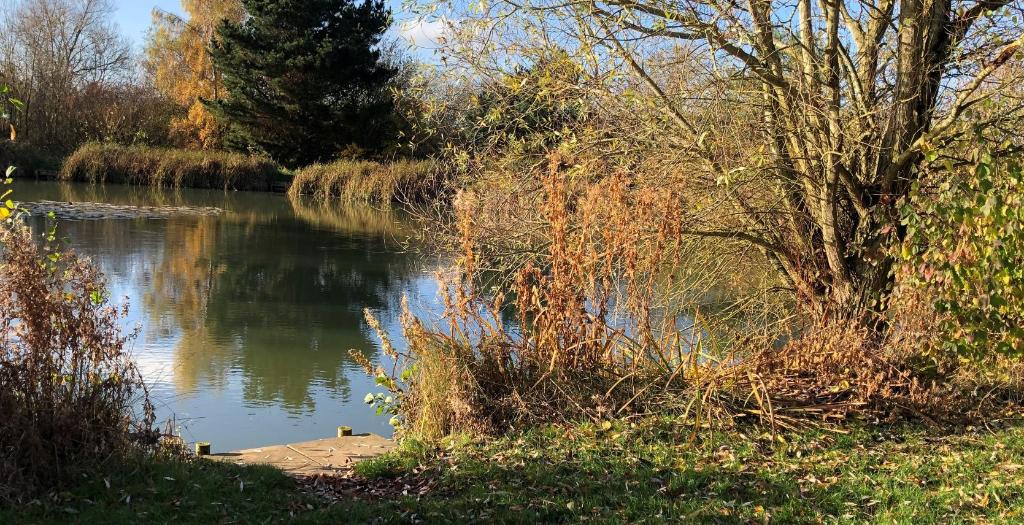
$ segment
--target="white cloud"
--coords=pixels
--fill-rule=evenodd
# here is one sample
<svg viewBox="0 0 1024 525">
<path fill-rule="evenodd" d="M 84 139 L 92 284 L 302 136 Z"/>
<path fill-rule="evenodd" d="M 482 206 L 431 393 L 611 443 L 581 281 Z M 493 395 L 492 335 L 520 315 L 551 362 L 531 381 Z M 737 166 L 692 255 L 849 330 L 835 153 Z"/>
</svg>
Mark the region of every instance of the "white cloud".
<svg viewBox="0 0 1024 525">
<path fill-rule="evenodd" d="M 444 46 L 445 37 L 449 30 L 449 23 L 446 19 L 428 20 L 419 19 L 405 22 L 400 25 L 399 32 L 400 36 L 406 40 L 412 45 L 424 48 L 436 49 Z"/>
</svg>

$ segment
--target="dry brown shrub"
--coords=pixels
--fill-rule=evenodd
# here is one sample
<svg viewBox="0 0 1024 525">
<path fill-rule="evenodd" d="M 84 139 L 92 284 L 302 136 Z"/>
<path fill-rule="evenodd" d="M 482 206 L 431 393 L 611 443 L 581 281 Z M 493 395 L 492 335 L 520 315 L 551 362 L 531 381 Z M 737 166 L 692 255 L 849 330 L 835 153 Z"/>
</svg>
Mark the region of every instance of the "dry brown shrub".
<svg viewBox="0 0 1024 525">
<path fill-rule="evenodd" d="M 69 252 L 58 253 L 53 246 L 45 251 L 35 244 L 29 229 L 23 225 L 0 224 L 0 415 L 0 499 L 23 500 L 38 491 L 61 487 L 77 473 L 143 444 L 156 442 L 150 430 L 153 416 L 141 378 L 125 347 L 130 338 L 121 334 L 119 324 L 127 311 L 107 305 L 103 277 L 89 262 Z"/>
<path fill-rule="evenodd" d="M 677 199 L 665 186 L 631 192 L 631 179 L 624 173 L 585 187 L 574 183 L 589 166 L 555 155 L 538 177 L 543 198 L 539 203 L 536 234 L 547 240 L 539 250 L 523 253 L 507 293 L 487 291 L 484 260 L 480 252 L 479 221 L 494 215 L 481 213 L 477 193 L 462 192 L 455 201 L 456 228 L 460 235 L 461 255 L 454 271 L 439 274 L 446 315 L 441 326 L 429 325 L 407 313 L 402 320 L 409 351 L 397 353 L 380 333 L 387 353 L 400 366 L 395 371 L 367 368 L 400 397 L 406 430 L 425 437 L 438 437 L 457 431 L 501 431 L 514 426 L 563 419 L 611 417 L 632 405 L 643 406 L 658 395 L 681 389 L 686 375 L 679 372 L 691 362 L 683 348 L 696 347 L 693 334 L 684 334 L 673 317 L 654 314 L 662 268 L 682 251 Z M 396 372 L 404 364 L 412 367 L 403 382 Z M 670 379 L 653 388 L 653 378 Z M 514 315 L 517 327 L 506 321 Z"/>
<path fill-rule="evenodd" d="M 935 426 L 974 424 L 1002 417 L 1008 412 L 1017 414 L 1024 397 L 1024 364 L 1020 359 L 995 355 L 981 361 L 964 361 L 953 355 L 937 354 L 943 335 L 938 329 L 934 311 L 919 304 L 895 304 L 891 312 L 892 326 L 880 333 L 846 320 L 812 320 L 795 338 L 780 346 L 762 338 L 748 341 L 747 358 L 720 369 L 716 376 L 695 389 L 715 393 L 707 408 L 707 416 L 732 422 L 739 418 L 752 418 L 776 427 L 796 428 L 819 421 L 840 421 L 852 416 L 891 420 L 912 420 Z"/>
<path fill-rule="evenodd" d="M 691 240 L 681 208 L 687 200 L 677 184 L 648 183 L 628 170 L 614 168 L 601 159 L 556 154 L 530 175 L 497 174 L 516 191 L 465 190 L 456 197 L 451 228 L 458 233 L 453 243 L 460 256 L 453 271 L 439 275 L 445 307 L 445 321 L 434 325 L 406 314 L 403 321 L 408 351 L 387 350 L 396 367 L 389 371 L 366 365 L 400 400 L 405 431 L 429 438 L 460 431 L 498 432 L 532 423 L 620 417 L 653 411 L 676 413 L 697 429 L 749 420 L 785 429 L 861 415 L 942 420 L 979 414 L 978 403 L 1009 399 L 1014 376 L 1009 361 L 999 366 L 1000 387 L 978 373 L 995 368 L 948 362 L 928 352 L 938 334 L 927 309 L 892 308 L 892 327 L 882 332 L 836 318 L 812 319 L 795 314 L 771 292 L 776 283 L 750 260 L 758 257 L 724 238 L 715 246 Z M 752 294 L 726 308 L 705 312 L 700 309 L 719 279 L 739 281 Z M 721 266 L 736 265 L 736 277 Z M 605 169 L 611 176 L 594 177 Z"/>
<path fill-rule="evenodd" d="M 851 324 L 819 325 L 780 348 L 760 352 L 752 361 L 753 372 L 762 384 L 766 395 L 771 399 L 773 415 L 777 420 L 789 417 L 840 419 L 854 412 L 879 411 L 891 414 L 895 410 L 917 412 L 918 407 L 929 406 L 928 397 L 934 394 L 933 385 L 923 384 L 915 371 L 890 352 L 893 347 L 886 342 L 880 342 L 867 330 Z"/>
</svg>

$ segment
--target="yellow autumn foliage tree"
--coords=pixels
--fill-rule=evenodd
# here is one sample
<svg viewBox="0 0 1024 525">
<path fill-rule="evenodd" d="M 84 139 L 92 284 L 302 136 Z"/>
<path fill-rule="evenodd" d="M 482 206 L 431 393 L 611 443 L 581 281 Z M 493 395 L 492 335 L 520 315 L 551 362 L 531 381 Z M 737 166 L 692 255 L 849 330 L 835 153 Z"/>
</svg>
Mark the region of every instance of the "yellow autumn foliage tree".
<svg viewBox="0 0 1024 525">
<path fill-rule="evenodd" d="M 245 15 L 241 0 L 180 0 L 187 18 L 155 9 L 146 50 L 146 61 L 157 89 L 182 107 L 184 115 L 173 119 L 170 124 L 172 134 L 180 139 L 188 147 L 199 149 L 217 148 L 220 144 L 220 132 L 218 124 L 201 101 L 218 99 L 223 89 L 219 75 L 208 52 L 212 38 L 223 20 L 240 21 Z"/>
</svg>

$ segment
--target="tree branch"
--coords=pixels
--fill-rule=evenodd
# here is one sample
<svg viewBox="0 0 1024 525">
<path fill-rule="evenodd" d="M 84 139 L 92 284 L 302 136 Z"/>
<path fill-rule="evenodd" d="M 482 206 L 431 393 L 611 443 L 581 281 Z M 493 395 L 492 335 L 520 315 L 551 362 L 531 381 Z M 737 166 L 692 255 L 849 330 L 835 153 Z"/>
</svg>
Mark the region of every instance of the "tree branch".
<svg viewBox="0 0 1024 525">
<path fill-rule="evenodd" d="M 899 174 L 913 162 L 917 160 L 925 146 L 939 138 L 951 128 L 959 119 L 964 111 L 976 102 L 970 99 L 988 77 L 1012 58 L 1024 45 L 1024 33 L 1014 41 L 1004 47 L 997 57 L 980 71 L 961 91 L 947 116 L 936 124 L 926 133 L 921 135 L 913 144 L 900 154 L 889 167 L 883 180 L 882 186 L 888 193 Z"/>
</svg>

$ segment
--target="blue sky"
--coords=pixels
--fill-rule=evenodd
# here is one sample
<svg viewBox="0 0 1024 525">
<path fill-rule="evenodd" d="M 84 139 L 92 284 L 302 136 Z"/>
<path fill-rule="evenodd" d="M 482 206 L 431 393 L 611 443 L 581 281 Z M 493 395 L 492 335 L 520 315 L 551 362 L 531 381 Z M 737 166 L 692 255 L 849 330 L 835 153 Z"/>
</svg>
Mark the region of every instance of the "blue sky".
<svg viewBox="0 0 1024 525">
<path fill-rule="evenodd" d="M 180 5 L 179 0 L 113 0 L 117 10 L 114 16 L 123 33 L 131 39 L 137 48 L 141 49 L 145 41 L 146 32 L 151 23 L 151 12 L 155 7 L 166 11 L 183 15 Z M 399 32 L 415 43 L 429 48 L 438 34 L 443 29 L 437 24 L 411 24 L 407 21 Z M 399 24 L 408 19 L 401 11 L 401 0 L 391 0 L 392 9 Z M 421 48 L 417 54 L 423 53 L 430 54 L 427 50 Z"/>
<path fill-rule="evenodd" d="M 151 23 L 151 13 L 154 7 L 180 14 L 182 13 L 179 0 L 113 0 L 117 10 L 114 18 L 120 27 L 122 32 L 131 39 L 140 48 L 144 42 L 146 32 Z"/>
</svg>

